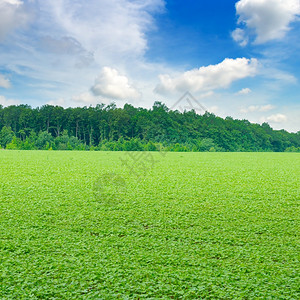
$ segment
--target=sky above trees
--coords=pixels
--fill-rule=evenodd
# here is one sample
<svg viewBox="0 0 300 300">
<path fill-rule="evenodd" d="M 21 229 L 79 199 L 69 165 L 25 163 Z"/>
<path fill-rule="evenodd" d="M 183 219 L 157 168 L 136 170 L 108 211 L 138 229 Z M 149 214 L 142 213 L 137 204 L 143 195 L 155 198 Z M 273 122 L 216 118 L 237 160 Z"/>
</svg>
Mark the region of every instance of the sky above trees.
<svg viewBox="0 0 300 300">
<path fill-rule="evenodd" d="M 171 108 L 187 90 L 210 111 L 222 117 L 231 116 L 259 123 L 268 122 L 274 129 L 300 130 L 300 33 L 300 0 L 254 0 L 226 1 L 132 0 L 0 0 L 0 103 L 4 106 L 25 103 L 35 107 L 47 104 L 60 105 L 65 107 L 85 106 L 114 102 L 119 106 L 130 103 L 136 106 L 151 107 L 154 101 L 161 101 Z"/>
</svg>

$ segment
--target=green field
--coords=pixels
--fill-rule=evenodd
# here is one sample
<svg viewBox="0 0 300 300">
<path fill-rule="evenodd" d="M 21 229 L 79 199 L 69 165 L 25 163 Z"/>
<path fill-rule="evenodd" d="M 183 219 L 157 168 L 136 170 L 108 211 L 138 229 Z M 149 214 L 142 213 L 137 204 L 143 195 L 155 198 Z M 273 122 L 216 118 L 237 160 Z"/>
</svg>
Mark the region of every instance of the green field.
<svg viewBox="0 0 300 300">
<path fill-rule="evenodd" d="M 28 151 L 0 151 L 0 299 L 238 299 L 300 299 L 299 236 L 299 201 L 300 155 L 285 153 L 165 153 L 152 153 Z"/>
</svg>

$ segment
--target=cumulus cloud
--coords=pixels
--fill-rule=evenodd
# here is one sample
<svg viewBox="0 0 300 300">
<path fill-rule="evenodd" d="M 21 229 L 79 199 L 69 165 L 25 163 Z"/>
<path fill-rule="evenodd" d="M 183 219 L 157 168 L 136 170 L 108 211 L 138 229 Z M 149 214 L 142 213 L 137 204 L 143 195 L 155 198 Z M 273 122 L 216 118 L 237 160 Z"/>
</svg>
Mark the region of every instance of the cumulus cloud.
<svg viewBox="0 0 300 300">
<path fill-rule="evenodd" d="M 65 108 L 69 107 L 88 106 L 95 105 L 99 103 L 103 103 L 98 101 L 99 99 L 90 92 L 84 92 L 77 95 L 75 95 L 71 97 L 65 96 L 67 97 L 62 97 L 54 99 L 51 99 L 51 100 L 47 102 L 47 104 L 57 106 L 65 107 Z"/>
<path fill-rule="evenodd" d="M 247 45 L 249 40 L 249 39 L 245 31 L 246 30 L 244 30 L 240 28 L 236 28 L 232 33 L 232 37 L 238 44 L 239 42 L 239 45 L 243 47 Z"/>
<path fill-rule="evenodd" d="M 142 95 L 132 86 L 131 86 L 127 77 L 119 74 L 118 70 L 108 67 L 104 67 L 99 75 L 96 80 L 94 85 L 91 89 L 94 95 L 114 99 L 137 99 Z"/>
<path fill-rule="evenodd" d="M 253 76 L 257 73 L 258 63 L 257 59 L 249 59 L 243 58 L 231 59 L 227 58 L 219 64 L 202 67 L 185 72 L 183 74 L 172 78 L 169 74 L 159 76 L 160 82 L 156 87 L 154 91 L 159 94 L 163 94 L 175 92 L 183 92 L 188 91 L 193 92 L 213 90 L 223 88 L 228 88 L 234 81 L 248 77 Z"/>
<path fill-rule="evenodd" d="M 276 107 L 270 104 L 268 104 L 266 105 L 261 106 L 257 105 L 252 105 L 246 108 L 239 109 L 241 110 L 239 111 L 243 113 L 256 112 L 264 112 L 269 111 L 275 108 Z"/>
<path fill-rule="evenodd" d="M 4 106 L 5 107 L 7 106 L 20 104 L 20 101 L 13 99 L 7 99 L 5 96 L 1 95 L 0 96 L 0 105 Z"/>
<path fill-rule="evenodd" d="M 94 105 L 100 102 L 98 101 L 96 96 L 89 92 L 85 92 L 80 94 L 79 95 L 73 96 L 71 100 L 79 104 L 88 105 Z"/>
<path fill-rule="evenodd" d="M 238 42 L 241 46 L 245 46 L 248 42 L 250 36 L 254 34 L 256 36 L 255 43 L 260 44 L 272 40 L 283 38 L 290 29 L 290 25 L 292 22 L 297 20 L 297 17 L 300 13 L 300 4 L 299 0 L 241 0 L 236 3 L 236 12 L 239 17 L 238 24 L 244 26 L 244 28 L 237 28 L 232 34 L 233 39 Z"/>
<path fill-rule="evenodd" d="M 219 107 L 215 105 L 208 108 L 209 113 L 210 112 L 215 114 L 219 112 Z"/>
<path fill-rule="evenodd" d="M 6 89 L 11 87 L 11 83 L 10 83 L 9 79 L 8 79 L 4 76 L 1 74 L 0 75 L 0 87 L 6 88 Z"/>
<path fill-rule="evenodd" d="M 115 66 L 126 71 L 127 77 L 138 78 L 140 85 L 147 86 L 146 78 L 154 81 L 161 67 L 156 64 L 145 62 L 143 55 L 147 49 L 147 32 L 156 29 L 154 15 L 164 11 L 165 0 L 91 0 L 87 1 L 59 0 L 0 0 L 0 43 L 6 35 L 5 43 L 0 56 L 0 64 L 5 71 L 15 75 L 21 76 L 28 81 L 56 84 L 56 90 L 45 88 L 39 91 L 41 99 L 45 99 L 45 94 L 51 94 L 45 100 L 61 98 L 71 99 L 70 95 L 79 94 L 89 89 L 102 67 L 107 66 Z M 32 30 L 19 26 L 27 24 L 29 20 L 33 26 Z M 137 96 L 131 89 L 129 95 Z M 21 22 L 23 15 L 26 22 Z M 9 36 L 10 31 L 15 33 Z M 38 90 L 34 90 L 35 96 Z M 23 30 L 13 30 L 18 28 Z"/>
<path fill-rule="evenodd" d="M 269 122 L 280 123 L 282 123 L 286 121 L 287 121 L 287 116 L 283 114 L 277 113 L 279 114 L 275 114 L 268 117 L 265 119 Z"/>
<path fill-rule="evenodd" d="M 246 95 L 252 92 L 251 89 L 247 88 L 245 88 L 241 89 L 241 90 L 237 92 L 237 95 Z"/>
<path fill-rule="evenodd" d="M 17 0 L 0 0 L 0 41 L 2 41 L 7 35 L 8 34 L 17 28 L 26 25 L 30 19 L 30 14 L 23 1 Z"/>
<path fill-rule="evenodd" d="M 57 99 L 48 101 L 47 104 L 50 105 L 56 106 L 67 107 L 67 104 L 64 98 L 59 98 Z"/>
</svg>

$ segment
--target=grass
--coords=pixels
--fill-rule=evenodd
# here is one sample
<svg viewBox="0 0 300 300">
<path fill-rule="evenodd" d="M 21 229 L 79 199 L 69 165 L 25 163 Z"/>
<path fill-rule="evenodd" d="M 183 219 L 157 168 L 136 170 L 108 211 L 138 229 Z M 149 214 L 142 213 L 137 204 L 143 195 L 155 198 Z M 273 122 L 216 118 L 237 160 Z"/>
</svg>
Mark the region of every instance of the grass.
<svg viewBox="0 0 300 300">
<path fill-rule="evenodd" d="M 31 151 L 0 151 L 0 299 L 234 299 L 300 299 L 299 240 L 299 199 L 300 155 L 283 153 L 168 153 L 164 156 L 159 153 L 77 152 Z M 139 160 L 133 168 L 131 159 L 139 156 Z"/>
</svg>

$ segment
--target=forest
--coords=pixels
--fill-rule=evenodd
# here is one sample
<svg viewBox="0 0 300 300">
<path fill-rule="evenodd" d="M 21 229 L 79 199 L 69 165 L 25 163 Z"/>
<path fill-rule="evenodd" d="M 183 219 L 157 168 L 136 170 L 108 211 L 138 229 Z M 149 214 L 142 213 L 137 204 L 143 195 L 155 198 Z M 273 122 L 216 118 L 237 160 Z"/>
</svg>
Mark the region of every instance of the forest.
<svg viewBox="0 0 300 300">
<path fill-rule="evenodd" d="M 268 123 L 254 124 L 246 120 L 239 120 L 228 117 L 224 119 L 208 112 L 201 115 L 192 110 L 183 112 L 171 110 L 163 103 L 156 101 L 151 109 L 138 108 L 126 103 L 123 108 L 118 108 L 114 103 L 107 105 L 99 104 L 94 107 L 87 107 L 65 108 L 59 106 L 45 105 L 34 108 L 28 105 L 13 105 L 6 107 L 0 106 L 0 144 L 2 149 L 45 150 L 88 150 L 111 151 L 174 151 L 178 152 L 193 151 L 247 152 L 251 151 L 260 152 L 300 152 L 300 130 L 296 133 L 290 133 L 284 130 L 273 130 Z"/>
</svg>

